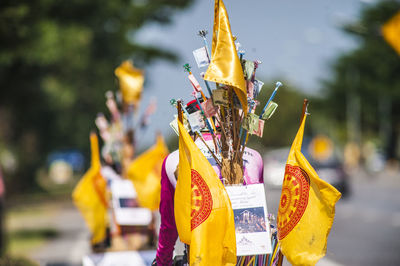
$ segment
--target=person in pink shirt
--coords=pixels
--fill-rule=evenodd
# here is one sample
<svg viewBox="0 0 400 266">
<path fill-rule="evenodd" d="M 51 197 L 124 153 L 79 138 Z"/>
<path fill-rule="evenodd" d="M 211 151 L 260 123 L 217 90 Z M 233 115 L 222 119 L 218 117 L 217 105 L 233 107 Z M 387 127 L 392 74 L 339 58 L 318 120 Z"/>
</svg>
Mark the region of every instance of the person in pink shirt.
<svg viewBox="0 0 400 266">
<path fill-rule="evenodd" d="M 179 160 L 179 151 L 177 150 L 170 154 L 165 158 L 162 166 L 161 179 L 161 195 L 160 208 L 161 221 L 156 259 L 153 265 L 164 266 L 170 266 L 173 262 L 173 257 L 174 246 L 178 236 L 174 215 L 174 195 L 176 183 L 176 178 L 175 174 Z M 255 150 L 245 147 L 243 158 L 244 170 L 244 184 L 252 184 L 263 183 L 263 161 L 261 155 Z M 195 142 L 205 156 L 209 161 L 221 179 L 222 180 L 220 169 L 215 160 L 212 156 L 209 151 L 201 140 L 198 138 Z M 212 136 L 208 133 L 202 135 L 203 136 L 208 146 L 213 148 Z"/>
</svg>

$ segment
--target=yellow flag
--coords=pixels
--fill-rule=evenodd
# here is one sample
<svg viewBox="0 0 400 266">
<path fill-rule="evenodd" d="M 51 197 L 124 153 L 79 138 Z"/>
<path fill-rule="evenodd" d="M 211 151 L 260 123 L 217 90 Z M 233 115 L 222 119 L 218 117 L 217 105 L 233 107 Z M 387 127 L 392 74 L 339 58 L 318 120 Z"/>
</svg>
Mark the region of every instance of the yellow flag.
<svg viewBox="0 0 400 266">
<path fill-rule="evenodd" d="M 237 53 L 236 48 L 231 31 L 228 15 L 222 0 L 215 0 L 215 8 L 213 32 L 212 53 L 211 62 L 205 74 L 204 79 L 214 82 L 232 86 L 242 105 L 244 111 L 247 113 L 247 90 L 242 67 Z"/>
<path fill-rule="evenodd" d="M 76 186 L 73 192 L 72 197 L 75 204 L 80 211 L 84 218 L 92 234 L 92 243 L 95 244 L 104 240 L 106 236 L 106 227 L 108 223 L 107 218 L 106 184 L 106 180 L 101 175 L 100 171 L 101 167 L 99 155 L 98 140 L 96 133 L 92 133 L 90 136 L 91 148 L 91 166 Z"/>
<path fill-rule="evenodd" d="M 301 152 L 302 142 L 306 117 L 305 115 L 291 148 L 287 161 L 281 195 L 277 219 L 278 235 L 281 251 L 292 265 L 315 265 L 319 259 L 326 255 L 327 239 L 334 219 L 335 211 L 335 205 L 341 195 L 333 186 L 319 178 L 315 171 Z"/>
<path fill-rule="evenodd" d="M 400 55 L 400 12 L 397 13 L 397 14 L 393 16 L 390 20 L 383 25 L 382 30 L 383 36 L 387 43 L 391 45 L 394 50 Z"/>
<path fill-rule="evenodd" d="M 163 161 L 168 153 L 168 149 L 165 144 L 163 137 L 159 134 L 156 144 L 138 157 L 130 164 L 128 171 L 128 177 L 133 183 L 136 191 L 139 204 L 142 207 L 154 210 L 158 209 L 160 201 L 161 185 L 161 170 Z"/>
<path fill-rule="evenodd" d="M 134 67 L 132 61 L 127 60 L 123 62 L 120 66 L 115 69 L 115 75 L 119 78 L 120 88 L 122 94 L 122 98 L 125 103 L 131 104 L 135 104 L 139 102 L 141 98 L 142 88 L 143 88 L 144 78 L 143 71 Z"/>
<path fill-rule="evenodd" d="M 208 161 L 195 144 L 180 122 L 178 122 L 179 132 L 179 155 L 178 178 L 175 193 L 175 219 L 180 239 L 185 243 L 190 245 L 190 265 L 236 265 L 236 242 L 233 212 L 229 198 L 225 189 L 217 174 Z"/>
</svg>

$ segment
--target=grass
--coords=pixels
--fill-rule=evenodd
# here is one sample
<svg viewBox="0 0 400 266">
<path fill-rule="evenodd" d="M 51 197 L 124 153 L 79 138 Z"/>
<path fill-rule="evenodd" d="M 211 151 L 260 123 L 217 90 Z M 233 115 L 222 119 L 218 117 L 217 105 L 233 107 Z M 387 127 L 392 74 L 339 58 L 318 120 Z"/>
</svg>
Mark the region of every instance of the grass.
<svg viewBox="0 0 400 266">
<path fill-rule="evenodd" d="M 23 229 L 12 231 L 7 234 L 7 248 L 8 254 L 17 255 L 25 255 L 32 250 L 39 247 L 47 241 L 57 237 L 58 233 L 57 231 L 51 228 L 38 228 L 36 229 Z"/>
<path fill-rule="evenodd" d="M 0 266 L 39 266 L 38 264 L 24 257 L 16 256 L 5 256 L 0 258 Z"/>
<path fill-rule="evenodd" d="M 5 228 L 6 254 L 13 256 L 23 256 L 27 257 L 47 242 L 57 237 L 59 234 L 54 228 L 53 220 L 57 215 L 62 207 L 60 209 L 60 201 L 54 199 L 46 201 L 26 199 L 24 204 L 14 204 L 8 207 L 5 216 Z"/>
</svg>

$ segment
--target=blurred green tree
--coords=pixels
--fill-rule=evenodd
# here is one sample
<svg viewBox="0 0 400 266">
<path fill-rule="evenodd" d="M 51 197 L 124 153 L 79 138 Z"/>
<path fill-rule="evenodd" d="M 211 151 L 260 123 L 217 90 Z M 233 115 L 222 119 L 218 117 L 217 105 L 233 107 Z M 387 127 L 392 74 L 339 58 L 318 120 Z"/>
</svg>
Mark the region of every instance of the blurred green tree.
<svg viewBox="0 0 400 266">
<path fill-rule="evenodd" d="M 271 148 L 276 148 L 284 146 L 290 146 L 299 127 L 304 97 L 304 94 L 297 88 L 293 86 L 290 82 L 286 82 L 282 79 L 275 79 L 282 81 L 283 85 L 278 91 L 273 101 L 279 105 L 273 116 L 265 122 L 263 138 L 260 139 L 259 137 L 250 135 L 249 142 L 249 146 L 253 147 L 260 151 L 266 149 L 266 147 Z M 260 114 L 262 110 L 275 88 L 275 82 L 266 81 L 260 94 L 257 99 L 260 103 L 256 109 L 256 114 Z"/>
<path fill-rule="evenodd" d="M 156 59 L 177 60 L 175 55 L 156 46 L 143 46 L 135 41 L 135 32 L 148 22 L 170 23 L 175 12 L 188 6 L 193 0 L 162 0 L 152 1 L 144 0 L 82 1 L 72 0 L 68 1 L 26 0 L 17 1 L 3 0 L 0 4 L 0 148 L 5 145 L 14 152 L 17 157 L 19 167 L 12 177 L 7 175 L 9 190 L 22 190 L 35 186 L 34 177 L 36 168 L 45 162 L 46 155 L 51 151 L 64 148 L 77 148 L 88 150 L 88 136 L 97 112 L 105 110 L 104 91 L 115 88 L 114 69 L 123 59 L 134 58 L 135 65 L 142 66 Z"/>
<path fill-rule="evenodd" d="M 344 33 L 356 38 L 359 46 L 353 50 L 339 56 L 332 66 L 333 77 L 323 82 L 324 90 L 322 94 L 324 100 L 318 102 L 325 115 L 343 126 L 340 128 L 347 128 L 347 132 L 340 132 L 348 141 L 353 141 L 360 144 L 367 138 L 373 138 L 379 140 L 379 145 L 383 148 L 388 159 L 400 156 L 397 151 L 400 126 L 400 105 L 396 104 L 400 102 L 400 56 L 384 41 L 381 31 L 381 26 L 400 10 L 400 1 L 390 1 L 381 1 L 374 5 L 366 5 L 361 12 L 359 19 L 354 23 L 343 26 Z"/>
</svg>

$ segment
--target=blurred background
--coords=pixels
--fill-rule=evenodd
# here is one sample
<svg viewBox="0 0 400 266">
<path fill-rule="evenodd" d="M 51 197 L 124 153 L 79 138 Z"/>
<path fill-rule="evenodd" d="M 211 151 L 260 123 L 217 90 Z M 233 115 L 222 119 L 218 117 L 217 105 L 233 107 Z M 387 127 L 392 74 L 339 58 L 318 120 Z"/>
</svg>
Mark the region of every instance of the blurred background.
<svg viewBox="0 0 400 266">
<path fill-rule="evenodd" d="M 144 150 L 153 144 L 157 129 L 166 138 L 170 150 L 177 149 L 177 137 L 169 126 L 176 111 L 169 103 L 170 98 L 190 99 L 190 85 L 181 66 L 186 63 L 196 66 L 191 52 L 204 44 L 196 32 L 203 29 L 212 32 L 214 1 L 176 0 L 162 1 L 140 0 L 88 1 L 2 0 L 0 6 L 0 130 L 1 258 L 3 265 L 80 265 L 82 256 L 89 251 L 89 234 L 81 216 L 71 203 L 71 191 L 90 164 L 89 132 L 95 129 L 94 120 L 98 112 L 106 112 L 105 91 L 118 89 L 114 70 L 123 60 L 132 59 L 137 67 L 145 70 L 145 80 L 141 110 L 155 97 L 158 103 L 157 110 L 146 132 L 136 136 L 139 150 Z M 263 107 L 278 79 L 284 84 L 275 98 L 280 107 L 265 127 L 263 139 L 252 138 L 249 145 L 264 155 L 264 174 L 269 212 L 277 212 L 284 167 L 291 143 L 297 130 L 304 97 L 310 100 L 304 152 L 321 177 L 337 187 L 344 195 L 337 205 L 335 221 L 328 242 L 327 256 L 317 265 L 400 265 L 400 169 L 400 55 L 383 39 L 381 27 L 400 10 L 400 1 L 355 0 L 265 1 L 225 1 L 233 33 L 237 37 L 246 58 L 263 62 L 257 70 L 258 78 L 265 82 L 260 99 Z M 201 71 L 193 66 L 193 73 L 198 75 Z M 400 42 L 400 28 L 397 34 Z"/>
</svg>

